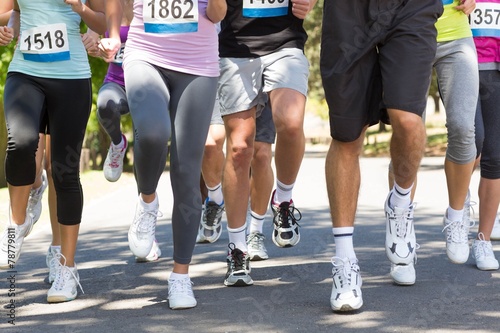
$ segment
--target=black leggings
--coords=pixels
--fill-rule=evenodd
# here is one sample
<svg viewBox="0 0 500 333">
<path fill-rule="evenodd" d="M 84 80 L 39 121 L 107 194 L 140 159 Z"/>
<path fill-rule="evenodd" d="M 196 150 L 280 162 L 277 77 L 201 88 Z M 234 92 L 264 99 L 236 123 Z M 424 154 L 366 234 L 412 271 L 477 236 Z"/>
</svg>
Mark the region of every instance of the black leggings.
<svg viewBox="0 0 500 333">
<path fill-rule="evenodd" d="M 500 71 L 496 70 L 479 70 L 480 82 L 479 100 L 477 109 L 475 126 L 476 128 L 476 143 L 478 154 L 481 153 L 480 167 L 481 171 L 481 177 L 488 179 L 500 179 L 500 145 L 499 141 L 500 135 L 499 128 L 500 130 Z"/>
<path fill-rule="evenodd" d="M 34 184 L 36 169 L 35 155 L 38 147 L 40 126 L 46 114 L 50 128 L 51 140 L 51 147 L 52 175 L 57 196 L 57 211 L 59 223 L 66 225 L 75 225 L 80 223 L 83 209 L 83 195 L 79 175 L 80 156 L 87 123 L 90 113 L 92 102 L 91 79 L 52 79 L 35 77 L 11 71 L 7 76 L 4 92 L 4 106 L 8 137 L 7 153 L 5 165 L 7 182 L 13 186 L 22 186 Z"/>
</svg>

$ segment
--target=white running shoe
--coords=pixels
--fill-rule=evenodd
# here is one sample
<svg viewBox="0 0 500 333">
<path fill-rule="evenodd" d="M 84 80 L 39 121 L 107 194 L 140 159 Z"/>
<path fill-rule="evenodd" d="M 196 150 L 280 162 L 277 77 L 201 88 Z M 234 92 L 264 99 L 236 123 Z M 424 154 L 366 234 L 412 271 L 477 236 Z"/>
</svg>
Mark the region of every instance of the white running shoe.
<svg viewBox="0 0 500 333">
<path fill-rule="evenodd" d="M 492 240 L 500 240 L 500 213 L 498 214 L 497 215 L 494 224 L 490 238 Z"/>
<path fill-rule="evenodd" d="M 451 262 L 458 264 L 463 264 L 468 260 L 469 256 L 469 244 L 468 239 L 469 231 L 470 227 L 474 224 L 474 221 L 468 220 L 464 214 L 464 218 L 460 221 L 451 221 L 446 217 L 446 213 L 443 219 L 443 226 L 444 224 L 443 232 L 446 231 L 446 253 Z"/>
<path fill-rule="evenodd" d="M 162 253 L 160 248 L 159 247 L 157 240 L 155 238 L 153 245 L 149 254 L 144 258 L 136 257 L 136 261 L 139 262 L 152 262 L 158 260 L 161 256 Z"/>
<path fill-rule="evenodd" d="M 477 268 L 481 270 L 495 270 L 499 269 L 499 263 L 494 254 L 492 246 L 491 241 L 486 241 L 483 234 L 479 232 L 478 237 L 480 239 L 476 239 L 473 241 L 472 250 L 473 256 L 475 260 Z"/>
<path fill-rule="evenodd" d="M 25 237 L 27 237 L 31 231 L 33 226 L 33 220 L 31 215 L 27 214 L 25 222 L 21 225 L 17 225 L 10 222 L 9 224 L 5 229 L 2 234 L 0 246 L 0 269 L 12 269 L 17 263 L 20 255 L 23 242 Z"/>
<path fill-rule="evenodd" d="M 59 252 L 60 255 L 61 251 L 61 247 L 55 247 L 49 246 L 46 256 L 46 264 L 49 269 L 48 282 L 49 284 L 53 283 L 56 277 L 57 269 L 58 267 L 57 262 L 52 260 L 52 259 L 56 257 Z"/>
<path fill-rule="evenodd" d="M 362 282 L 359 265 L 357 260 L 352 262 L 347 258 L 332 257 L 332 261 L 333 266 L 332 270 L 333 278 L 333 283 L 330 301 L 332 310 L 335 311 L 351 311 L 359 309 L 363 304 L 362 294 L 361 290 Z"/>
<path fill-rule="evenodd" d="M 155 231 L 157 219 L 162 214 L 158 212 L 159 206 L 157 205 L 153 210 L 145 210 L 139 201 L 137 205 L 134 220 L 129 229 L 128 236 L 129 248 L 136 257 L 143 258 L 147 257 L 150 253 L 155 240 Z"/>
<path fill-rule="evenodd" d="M 104 175 L 107 180 L 111 182 L 116 182 L 121 176 L 123 169 L 123 161 L 128 145 L 126 137 L 122 133 L 123 144 L 123 148 L 116 148 L 111 142 L 108 152 L 104 165 L 103 169 Z"/>
<path fill-rule="evenodd" d="M 269 258 L 268 255 L 267 250 L 264 243 L 265 237 L 262 233 L 257 232 L 253 232 L 247 235 L 247 239 L 248 253 L 251 261 L 265 260 Z"/>
<path fill-rule="evenodd" d="M 42 198 L 45 191 L 48 185 L 48 181 L 45 169 L 42 173 L 42 185 L 37 189 L 31 188 L 28 201 L 27 212 L 32 218 L 34 225 L 38 221 L 41 215 L 42 209 Z"/>
<path fill-rule="evenodd" d="M 175 279 L 173 280 L 169 279 L 168 284 L 168 293 L 169 307 L 174 310 L 179 309 L 184 309 L 196 307 L 197 303 L 192 288 L 192 281 L 188 278 L 184 279 Z"/>
<path fill-rule="evenodd" d="M 385 244 L 386 250 L 386 254 L 391 263 L 398 265 L 399 264 L 407 265 L 413 262 L 416 251 L 416 238 L 414 228 L 413 214 L 415 206 L 415 204 L 410 205 L 407 209 L 396 207 L 393 209 L 389 207 L 389 198 L 391 194 L 390 192 L 385 204 L 386 226 L 386 239 Z"/>
<path fill-rule="evenodd" d="M 73 267 L 69 267 L 64 264 L 59 263 L 62 257 L 66 263 L 66 260 L 60 252 L 54 256 L 55 257 L 51 260 L 55 262 L 56 270 L 56 277 L 51 287 L 48 292 L 47 297 L 47 303 L 56 303 L 70 301 L 74 300 L 77 296 L 77 287 L 79 286 L 83 294 L 83 289 L 79 281 L 79 277 L 76 265 Z"/>
</svg>

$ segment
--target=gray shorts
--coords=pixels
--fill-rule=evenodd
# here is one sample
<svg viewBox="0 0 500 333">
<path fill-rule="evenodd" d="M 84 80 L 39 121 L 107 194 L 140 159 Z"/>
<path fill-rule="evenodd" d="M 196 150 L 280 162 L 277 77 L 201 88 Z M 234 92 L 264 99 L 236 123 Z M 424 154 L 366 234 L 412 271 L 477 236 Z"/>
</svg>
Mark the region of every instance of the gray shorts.
<svg viewBox="0 0 500 333">
<path fill-rule="evenodd" d="M 286 48 L 265 56 L 254 58 L 220 58 L 220 67 L 221 73 L 218 86 L 218 95 L 220 102 L 222 116 L 248 110 L 256 106 L 258 116 L 268 100 L 267 93 L 278 88 L 287 88 L 295 90 L 307 97 L 309 69 L 309 64 L 302 50 L 294 48 Z"/>
</svg>

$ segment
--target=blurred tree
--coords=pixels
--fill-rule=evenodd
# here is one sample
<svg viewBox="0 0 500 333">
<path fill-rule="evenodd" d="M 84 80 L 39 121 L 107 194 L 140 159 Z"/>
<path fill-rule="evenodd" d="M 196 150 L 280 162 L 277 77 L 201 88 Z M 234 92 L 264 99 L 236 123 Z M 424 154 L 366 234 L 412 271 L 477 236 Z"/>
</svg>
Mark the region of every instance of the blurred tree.
<svg viewBox="0 0 500 333">
<path fill-rule="evenodd" d="M 308 39 L 305 46 L 305 53 L 310 65 L 309 88 L 308 97 L 323 104 L 324 96 L 320 72 L 320 45 L 322 21 L 323 5 L 323 1 L 319 0 L 313 9 L 310 14 L 309 13 L 304 22 L 304 27 L 308 34 Z"/>
</svg>

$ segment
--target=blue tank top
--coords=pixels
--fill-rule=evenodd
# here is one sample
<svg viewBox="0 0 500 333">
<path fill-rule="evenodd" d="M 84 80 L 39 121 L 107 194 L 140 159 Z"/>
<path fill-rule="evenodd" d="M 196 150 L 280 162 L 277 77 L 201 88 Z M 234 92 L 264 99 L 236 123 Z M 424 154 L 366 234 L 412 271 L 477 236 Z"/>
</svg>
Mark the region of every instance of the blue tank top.
<svg viewBox="0 0 500 333">
<path fill-rule="evenodd" d="M 89 78 L 91 74 L 87 54 L 80 35 L 80 16 L 72 10 L 70 5 L 65 4 L 63 0 L 18 0 L 20 11 L 20 34 L 14 56 L 9 66 L 9 72 L 19 72 L 38 77 L 61 79 L 80 79 Z"/>
</svg>

